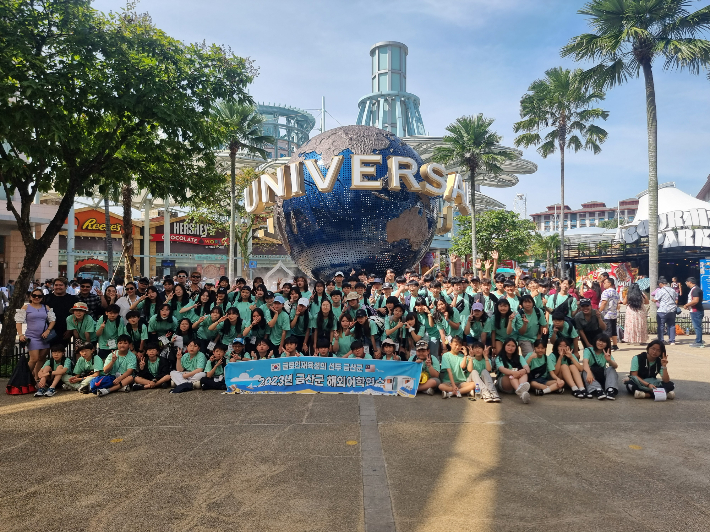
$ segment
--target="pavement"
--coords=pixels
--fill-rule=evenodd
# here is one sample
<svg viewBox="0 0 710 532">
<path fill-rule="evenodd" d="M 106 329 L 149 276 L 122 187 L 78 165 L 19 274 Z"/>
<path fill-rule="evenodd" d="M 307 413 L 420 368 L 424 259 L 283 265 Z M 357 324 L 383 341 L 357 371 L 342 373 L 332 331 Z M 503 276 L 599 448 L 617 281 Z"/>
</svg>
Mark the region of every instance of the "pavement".
<svg viewBox="0 0 710 532">
<path fill-rule="evenodd" d="M 49 399 L 0 395 L 0 531 L 60 531 L 103 530 L 198 531 L 215 530 L 411 532 L 580 530 L 589 531 L 710 531 L 710 350 L 669 345 L 669 372 L 677 387 L 677 400 L 662 403 L 634 399 L 622 390 L 616 401 L 578 400 L 567 394 L 536 397 L 526 406 L 516 396 L 505 396 L 500 404 L 425 396 L 415 398 L 324 395 L 228 395 L 202 390 L 176 395 L 163 390 L 112 394 L 101 398 L 65 392 Z M 615 354 L 622 376 L 640 347 L 623 344 Z"/>
</svg>

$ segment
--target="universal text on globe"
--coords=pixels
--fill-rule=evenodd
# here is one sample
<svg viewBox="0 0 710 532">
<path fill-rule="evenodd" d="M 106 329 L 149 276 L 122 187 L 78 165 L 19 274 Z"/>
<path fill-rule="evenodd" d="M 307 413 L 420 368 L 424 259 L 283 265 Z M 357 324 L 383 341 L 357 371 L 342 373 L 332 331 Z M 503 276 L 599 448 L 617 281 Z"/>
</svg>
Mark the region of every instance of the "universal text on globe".
<svg viewBox="0 0 710 532">
<path fill-rule="evenodd" d="M 468 215 L 462 176 L 456 173 L 447 174 L 444 166 L 437 163 L 425 163 L 419 170 L 417 162 L 410 157 L 392 156 L 387 157 L 388 174 L 382 179 L 367 179 L 376 175 L 376 165 L 383 165 L 383 156 L 376 154 L 351 154 L 352 180 L 351 190 L 377 191 L 382 189 L 385 179 L 389 189 L 399 191 L 403 185 L 411 192 L 417 192 L 432 197 L 442 196 L 445 201 L 456 206 L 461 214 Z M 247 212 L 254 214 L 264 213 L 265 209 L 275 204 L 277 198 L 288 199 L 305 195 L 304 172 L 304 164 L 320 193 L 331 193 L 345 158 L 344 154 L 333 157 L 325 177 L 316 160 L 299 161 L 278 167 L 275 175 L 263 174 L 244 190 L 244 202 Z M 418 170 L 423 180 L 419 183 L 414 177 Z"/>
</svg>

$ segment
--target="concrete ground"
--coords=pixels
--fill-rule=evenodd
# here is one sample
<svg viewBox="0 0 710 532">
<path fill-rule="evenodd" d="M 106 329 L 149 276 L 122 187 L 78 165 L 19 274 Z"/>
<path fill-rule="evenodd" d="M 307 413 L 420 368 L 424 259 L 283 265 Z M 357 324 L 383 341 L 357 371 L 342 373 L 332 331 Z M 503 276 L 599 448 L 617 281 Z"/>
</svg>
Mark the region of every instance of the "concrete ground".
<svg viewBox="0 0 710 532">
<path fill-rule="evenodd" d="M 286 531 L 506 531 L 569 530 L 592 531 L 710 531 L 710 349 L 691 349 L 681 345 L 669 347 L 669 372 L 677 387 L 677 400 L 664 403 L 636 400 L 623 391 L 616 401 L 578 400 L 569 395 L 534 398 L 529 406 L 508 395 L 500 405 L 462 399 L 339 396 L 335 395 L 228 396 L 213 391 L 171 395 L 164 390 L 113 394 L 102 398 L 65 392 L 49 399 L 0 395 L 0 531 L 146 530 L 159 531 L 245 530 Z M 623 346 L 615 355 L 623 375 L 640 347 Z"/>
</svg>

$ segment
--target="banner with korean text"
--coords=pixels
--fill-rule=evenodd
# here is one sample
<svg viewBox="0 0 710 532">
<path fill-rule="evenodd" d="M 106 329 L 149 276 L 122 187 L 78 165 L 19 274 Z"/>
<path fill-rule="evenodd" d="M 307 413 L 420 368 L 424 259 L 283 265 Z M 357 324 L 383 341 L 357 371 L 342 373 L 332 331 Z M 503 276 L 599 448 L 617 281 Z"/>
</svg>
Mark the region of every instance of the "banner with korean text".
<svg viewBox="0 0 710 532">
<path fill-rule="evenodd" d="M 252 361 L 245 361 L 228 363 L 225 370 L 227 393 L 341 393 L 383 395 L 398 395 L 406 397 L 414 397 L 419 383 L 422 365 L 414 362 L 310 357 L 287 357 Z"/>
</svg>

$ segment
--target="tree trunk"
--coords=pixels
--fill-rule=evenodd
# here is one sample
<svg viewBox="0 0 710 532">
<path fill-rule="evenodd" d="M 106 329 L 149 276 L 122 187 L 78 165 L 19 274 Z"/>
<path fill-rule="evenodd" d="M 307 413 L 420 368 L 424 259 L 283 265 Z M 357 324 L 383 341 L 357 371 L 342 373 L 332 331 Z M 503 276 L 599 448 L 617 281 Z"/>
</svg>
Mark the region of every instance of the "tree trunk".
<svg viewBox="0 0 710 532">
<path fill-rule="evenodd" d="M 470 177 L 471 181 L 471 189 L 470 193 L 471 197 L 471 237 L 472 251 L 471 255 L 472 259 L 472 269 L 475 275 L 477 275 L 475 268 L 477 257 L 476 230 L 476 218 L 475 189 L 475 176 L 477 168 L 477 164 L 474 163 L 473 165 L 469 166 Z"/>
<path fill-rule="evenodd" d="M 645 82 L 646 96 L 647 120 L 648 151 L 649 165 L 648 194 L 649 207 L 648 230 L 649 252 L 648 250 L 649 264 L 650 293 L 656 290 L 657 284 L 659 259 L 658 258 L 658 187 L 657 164 L 657 113 L 654 81 L 652 67 L 649 62 L 642 63 Z M 655 305 L 650 306 L 655 312 Z"/>
<path fill-rule="evenodd" d="M 132 281 L 135 275 L 135 268 L 136 260 L 134 256 L 134 245 L 132 219 L 132 189 L 130 183 L 124 185 L 122 189 L 123 223 L 123 233 L 122 231 L 125 272 L 124 277 L 126 283 Z"/>
<path fill-rule="evenodd" d="M 236 148 L 230 148 L 231 172 L 230 208 L 229 246 L 228 257 L 228 274 L 230 285 L 235 281 L 234 269 L 235 259 L 235 233 L 236 211 Z"/>
<path fill-rule="evenodd" d="M 109 202 L 107 194 L 103 199 L 104 200 L 106 244 L 107 260 L 108 270 L 107 279 L 110 280 L 113 274 L 113 249 L 111 225 L 110 217 Z"/>
<path fill-rule="evenodd" d="M 564 242 L 565 216 L 565 149 L 564 142 L 560 139 L 561 167 L 561 205 L 560 228 L 560 256 L 559 265 L 560 279 L 564 279 L 565 275 L 564 250 L 565 245 Z"/>
</svg>

